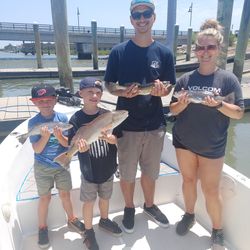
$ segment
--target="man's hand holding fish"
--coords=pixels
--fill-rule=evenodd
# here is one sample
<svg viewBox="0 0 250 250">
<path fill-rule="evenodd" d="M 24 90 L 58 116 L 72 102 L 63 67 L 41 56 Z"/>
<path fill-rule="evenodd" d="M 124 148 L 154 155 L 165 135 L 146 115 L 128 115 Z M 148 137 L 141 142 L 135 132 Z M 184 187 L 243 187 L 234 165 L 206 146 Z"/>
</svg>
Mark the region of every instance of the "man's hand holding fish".
<svg viewBox="0 0 250 250">
<path fill-rule="evenodd" d="M 163 97 L 161 96 L 166 96 L 170 93 L 172 89 L 172 85 L 168 82 L 169 83 L 162 82 L 158 79 L 154 81 L 154 85 L 151 90 L 150 95 L 154 96 L 158 96 Z"/>
<path fill-rule="evenodd" d="M 124 89 L 125 90 L 121 90 L 122 92 L 121 96 L 128 98 L 132 98 L 138 95 L 139 93 L 139 89 L 137 84 L 134 83 L 132 84 Z"/>
</svg>

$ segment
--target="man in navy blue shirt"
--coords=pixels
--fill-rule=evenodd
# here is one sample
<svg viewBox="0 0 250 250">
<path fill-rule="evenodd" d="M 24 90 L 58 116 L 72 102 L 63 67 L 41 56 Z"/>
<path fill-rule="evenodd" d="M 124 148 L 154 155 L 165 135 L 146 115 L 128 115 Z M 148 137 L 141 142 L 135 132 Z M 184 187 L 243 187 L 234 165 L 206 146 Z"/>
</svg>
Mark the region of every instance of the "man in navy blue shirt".
<svg viewBox="0 0 250 250">
<path fill-rule="evenodd" d="M 132 0 L 130 8 L 131 15 L 130 20 L 135 30 L 135 34 L 133 38 L 114 47 L 110 55 L 104 79 L 108 90 L 110 82 L 117 82 L 121 85 L 129 86 L 122 90 L 118 88 L 110 92 L 118 97 L 117 106 L 117 110 L 124 109 L 129 111 L 129 117 L 117 128 L 115 132 L 118 138 L 118 151 L 119 167 L 121 179 L 120 183 L 125 202 L 124 216 L 122 222 L 125 232 L 130 233 L 134 232 L 134 220 L 135 208 L 133 200 L 137 167 L 139 162 L 141 173 L 141 183 L 145 199 L 144 208 L 144 212 L 152 218 L 160 226 L 167 227 L 169 223 L 167 218 L 154 203 L 155 182 L 159 174 L 160 158 L 164 140 L 166 123 L 164 117 L 161 97 L 169 94 L 171 87 L 164 85 L 162 81 L 168 81 L 172 84 L 175 84 L 175 73 L 173 56 L 170 50 L 162 44 L 153 40 L 151 32 L 156 16 L 154 12 L 155 6 L 153 0 Z M 153 83 L 154 85 L 149 95 L 140 95 L 137 84 L 128 84 L 134 82 L 142 84 Z"/>
</svg>

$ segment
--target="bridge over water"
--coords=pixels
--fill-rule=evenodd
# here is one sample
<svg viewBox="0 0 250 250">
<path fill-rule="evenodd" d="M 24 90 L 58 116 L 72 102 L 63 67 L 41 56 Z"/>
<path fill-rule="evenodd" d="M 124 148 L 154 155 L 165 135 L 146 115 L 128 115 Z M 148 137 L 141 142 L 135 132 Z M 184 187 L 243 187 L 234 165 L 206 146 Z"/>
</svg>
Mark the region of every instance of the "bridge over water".
<svg viewBox="0 0 250 250">
<path fill-rule="evenodd" d="M 27 41 L 34 42 L 35 40 L 34 32 L 33 28 L 33 24 L 29 23 L 20 23 L 0 22 L 0 40 L 15 41 Z M 76 44 L 77 49 L 78 51 L 82 50 L 85 52 L 92 52 L 92 40 L 91 27 L 85 26 L 68 26 L 69 42 Z M 97 34 L 98 48 L 106 50 L 112 48 L 116 44 L 120 43 L 121 32 L 121 28 L 117 28 L 97 27 Z M 41 42 L 54 42 L 54 30 L 53 25 L 45 24 L 39 24 L 39 30 Z M 163 43 L 166 44 L 166 30 L 152 30 L 152 34 L 154 39 Z M 187 44 L 187 32 L 180 30 L 178 38 L 178 45 Z M 130 39 L 134 34 L 134 29 L 124 29 L 124 40 Z"/>
</svg>

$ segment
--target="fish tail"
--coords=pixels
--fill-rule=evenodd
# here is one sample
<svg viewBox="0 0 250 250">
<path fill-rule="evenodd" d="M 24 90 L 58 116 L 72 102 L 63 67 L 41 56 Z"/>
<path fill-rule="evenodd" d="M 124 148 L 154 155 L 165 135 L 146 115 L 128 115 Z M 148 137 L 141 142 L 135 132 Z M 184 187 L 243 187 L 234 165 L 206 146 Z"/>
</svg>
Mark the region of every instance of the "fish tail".
<svg viewBox="0 0 250 250">
<path fill-rule="evenodd" d="M 224 97 L 224 101 L 228 103 L 233 104 L 235 103 L 235 93 L 233 92 L 229 94 Z"/>
<path fill-rule="evenodd" d="M 24 144 L 28 137 L 28 133 L 24 134 L 18 135 L 16 137 L 21 144 Z"/>
<path fill-rule="evenodd" d="M 56 162 L 62 166 L 63 168 L 68 169 L 69 167 L 70 162 L 72 158 L 72 156 L 70 155 L 68 151 L 65 152 L 57 156 L 53 161 Z"/>
</svg>

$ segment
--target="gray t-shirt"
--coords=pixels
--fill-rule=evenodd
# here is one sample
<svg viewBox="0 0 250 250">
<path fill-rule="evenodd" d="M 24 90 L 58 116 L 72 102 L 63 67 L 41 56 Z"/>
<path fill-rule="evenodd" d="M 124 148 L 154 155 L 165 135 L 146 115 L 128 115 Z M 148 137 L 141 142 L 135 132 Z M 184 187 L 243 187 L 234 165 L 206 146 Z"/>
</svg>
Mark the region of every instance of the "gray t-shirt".
<svg viewBox="0 0 250 250">
<path fill-rule="evenodd" d="M 224 156 L 227 139 L 227 131 L 229 126 L 230 118 L 221 113 L 220 111 L 214 108 L 199 104 L 190 103 L 187 108 L 177 115 L 176 121 L 173 127 L 173 142 L 176 142 L 184 146 L 184 147 L 197 154 L 208 158 L 218 158 Z M 203 90 L 218 91 L 219 95 L 224 96 L 234 92 L 235 96 L 235 102 L 233 103 L 244 109 L 244 102 L 240 85 L 235 75 L 225 70 L 219 69 L 211 75 L 202 75 L 196 70 L 185 74 L 178 80 L 174 91 L 180 91 L 182 88 L 186 90 Z M 171 102 L 175 102 L 178 100 L 173 96 Z"/>
</svg>

